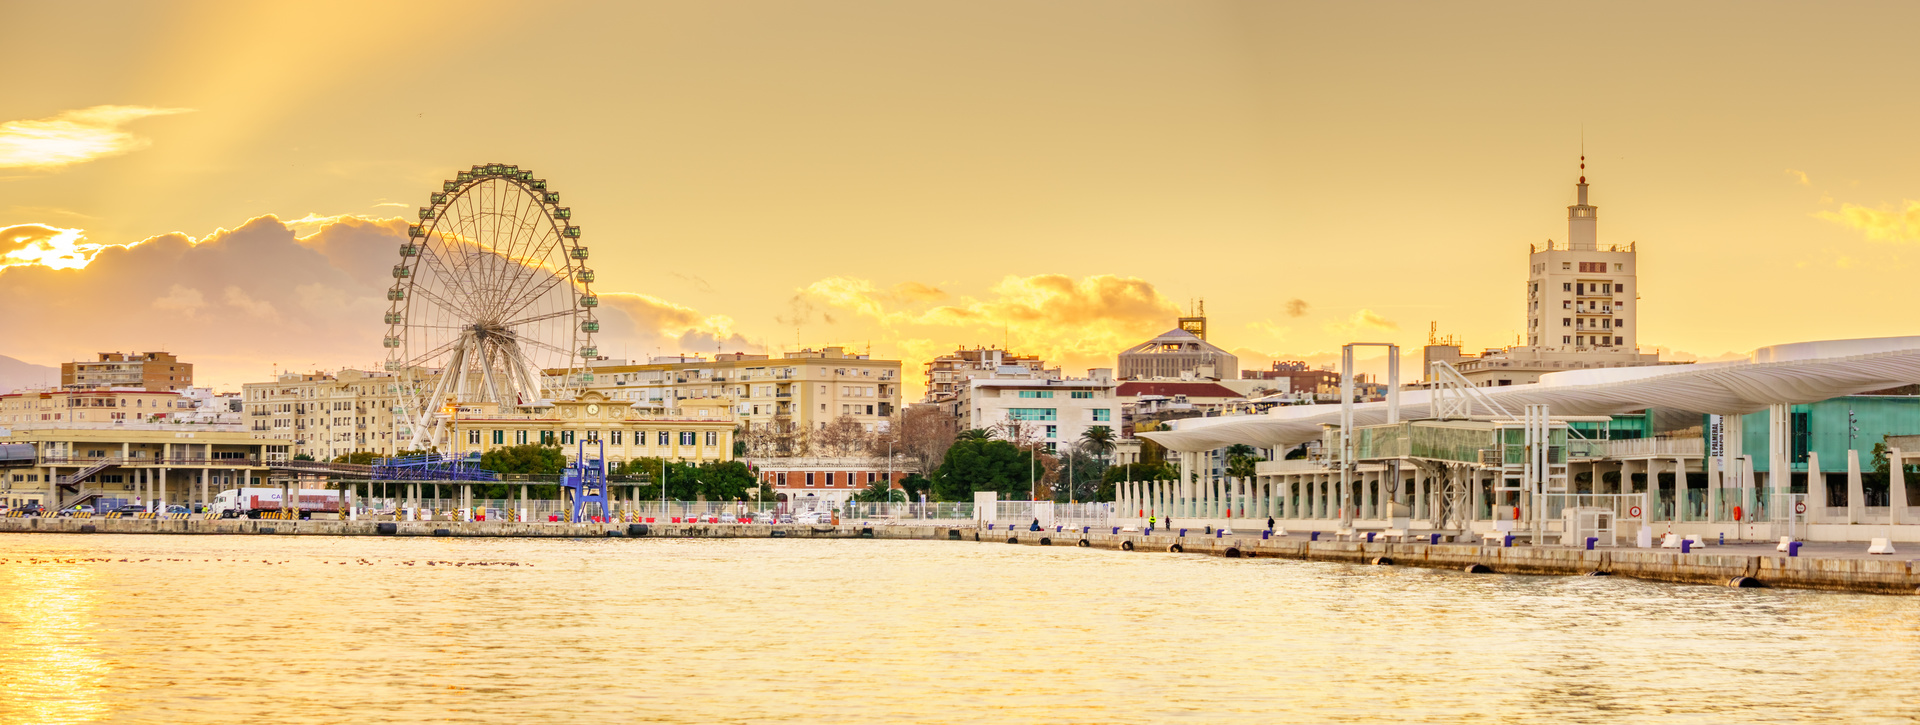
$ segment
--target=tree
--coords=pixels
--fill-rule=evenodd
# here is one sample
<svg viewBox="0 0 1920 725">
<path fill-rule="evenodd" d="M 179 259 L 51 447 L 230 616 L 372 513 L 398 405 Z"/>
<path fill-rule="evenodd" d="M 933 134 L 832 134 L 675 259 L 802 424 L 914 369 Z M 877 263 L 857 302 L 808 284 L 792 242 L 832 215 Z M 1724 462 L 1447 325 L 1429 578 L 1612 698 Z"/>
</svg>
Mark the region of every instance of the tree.
<svg viewBox="0 0 1920 725">
<path fill-rule="evenodd" d="M 858 420 L 849 415 L 841 415 L 816 431 L 812 437 L 811 454 L 822 456 L 848 456 L 857 455 L 869 450 L 873 434 Z"/>
<path fill-rule="evenodd" d="M 1029 453 L 1004 440 L 963 438 L 952 445 L 932 480 L 932 488 L 936 499 L 944 501 L 967 501 L 975 491 L 996 491 L 1006 498 L 1025 498 L 1030 488 L 1030 467 L 1032 463 Z"/>
<path fill-rule="evenodd" d="M 297 461 L 314 461 L 315 459 L 312 455 L 304 453 L 293 455 L 292 460 Z"/>
<path fill-rule="evenodd" d="M 1102 481 L 1108 465 L 1083 446 L 1073 446 L 1061 454 L 1057 482 L 1053 487 L 1055 500 L 1060 502 L 1112 500 L 1110 496 L 1102 497 Z"/>
<path fill-rule="evenodd" d="M 899 483 L 909 501 L 918 501 L 923 492 L 931 495 L 932 481 L 918 473 L 911 473 L 901 479 Z"/>
<path fill-rule="evenodd" d="M 872 438 L 869 454 L 878 457 L 892 453 L 902 457 L 907 470 L 929 475 L 944 459 L 947 450 L 957 438 L 957 421 L 936 407 L 929 405 L 915 405 L 907 408 L 888 422 L 887 431 Z"/>
<path fill-rule="evenodd" d="M 978 428 L 973 428 L 961 432 L 956 435 L 956 440 L 967 440 L 978 441 L 987 440 L 992 437 L 992 432 L 990 429 Z"/>
<path fill-rule="evenodd" d="M 890 483 L 883 478 L 876 478 L 876 480 L 854 496 L 854 500 L 861 502 L 906 502 L 908 498 L 905 492 L 894 488 Z"/>
<path fill-rule="evenodd" d="M 1255 474 L 1257 463 L 1266 459 L 1257 455 L 1256 449 L 1249 445 L 1243 444 L 1234 444 L 1226 449 L 1226 472 L 1229 477 L 1244 479 L 1252 478 Z"/>
<path fill-rule="evenodd" d="M 737 461 L 709 461 L 700 465 L 693 471 L 693 477 L 698 485 L 698 494 L 704 496 L 706 500 L 725 501 L 744 500 L 747 496 L 748 489 L 756 488 L 758 483 L 745 463 Z"/>
<path fill-rule="evenodd" d="M 503 474 L 553 475 L 562 473 L 566 466 L 565 458 L 558 446 L 541 446 L 534 443 L 514 446 L 495 448 L 486 452 L 481 456 L 479 468 Z"/>
<path fill-rule="evenodd" d="M 1116 446 L 1116 440 L 1112 429 L 1107 426 L 1092 426 L 1081 435 L 1081 445 L 1090 453 L 1104 460 Z"/>
<path fill-rule="evenodd" d="M 384 457 L 377 453 L 373 452 L 353 452 L 336 457 L 332 462 L 359 465 L 370 465 L 379 459 Z"/>
</svg>

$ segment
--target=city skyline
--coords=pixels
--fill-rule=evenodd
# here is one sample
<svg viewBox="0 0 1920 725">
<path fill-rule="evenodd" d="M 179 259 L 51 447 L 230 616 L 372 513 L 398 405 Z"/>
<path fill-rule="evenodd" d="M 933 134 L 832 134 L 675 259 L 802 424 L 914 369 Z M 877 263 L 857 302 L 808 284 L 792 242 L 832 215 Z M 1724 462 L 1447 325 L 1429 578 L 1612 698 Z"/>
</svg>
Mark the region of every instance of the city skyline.
<svg viewBox="0 0 1920 725">
<path fill-rule="evenodd" d="M 1915 153 L 1898 121 L 1912 100 L 1878 91 L 1899 82 L 1898 5 L 1871 26 L 1789 5 L 1679 8 L 1654 25 L 1637 13 L 1498 5 L 1467 11 L 1407 5 L 1398 13 L 1233 4 L 1127 5 L 1117 12 L 1063 2 L 1042 7 L 904 5 L 889 13 L 834 14 L 835 4 L 741 12 L 669 5 L 571 6 L 532 18 L 452 17 L 442 32 L 400 43 L 410 25 L 441 19 L 439 5 L 359 6 L 318 18 L 292 8 L 216 4 L 127 10 L 105 19 L 62 7 L 6 4 L 22 28 L 88 22 L 92 35 L 20 39 L 39 67 L 0 103 L 0 298 L 21 314 L 0 321 L 1 354 L 48 366 L 105 350 L 168 349 L 199 362 L 204 382 L 228 390 L 281 369 L 371 367 L 381 360 L 380 294 L 407 216 L 445 178 L 473 163 L 514 163 L 537 171 L 568 197 L 595 255 L 606 307 L 602 354 L 619 357 L 843 346 L 917 364 L 957 346 L 1006 345 L 1077 373 L 1169 328 L 1194 299 L 1208 300 L 1212 338 L 1254 370 L 1277 358 L 1326 362 L 1342 342 L 1363 338 L 1419 346 L 1431 320 L 1475 350 L 1512 344 L 1524 323 L 1525 245 L 1563 238 L 1583 137 L 1603 244 L 1636 242 L 1642 258 L 1639 339 L 1675 358 L 1712 358 L 1782 341 L 1909 333 L 1877 290 L 1904 277 L 1920 234 L 1920 194 L 1899 173 Z M 565 32 L 594 41 L 529 48 L 523 39 Z M 1798 108 L 1769 99 L 1824 98 Z"/>
</svg>

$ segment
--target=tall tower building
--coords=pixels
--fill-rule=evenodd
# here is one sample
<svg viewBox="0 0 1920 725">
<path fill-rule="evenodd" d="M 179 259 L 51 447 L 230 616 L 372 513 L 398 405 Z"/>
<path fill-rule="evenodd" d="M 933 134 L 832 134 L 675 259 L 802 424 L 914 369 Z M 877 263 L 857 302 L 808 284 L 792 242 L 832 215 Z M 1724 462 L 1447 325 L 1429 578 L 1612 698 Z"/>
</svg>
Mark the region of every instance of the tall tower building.
<svg viewBox="0 0 1920 725">
<path fill-rule="evenodd" d="M 1532 247 L 1530 255 L 1526 345 L 1562 352 L 1636 354 L 1636 253 L 1633 244 L 1602 246 L 1597 240 L 1597 207 L 1589 203 L 1589 186 L 1584 175 L 1584 155 L 1581 162 L 1582 173 L 1576 186 L 1577 203 L 1568 207 L 1568 235 L 1565 244 L 1550 240 L 1542 247 Z"/>
<path fill-rule="evenodd" d="M 1525 345 L 1488 349 L 1479 355 L 1463 354 L 1454 346 L 1429 345 L 1428 358 L 1449 360 L 1472 382 L 1484 386 L 1501 386 L 1537 382 L 1542 374 L 1570 369 L 1637 366 L 1662 364 L 1657 353 L 1642 354 L 1637 347 L 1638 282 L 1635 245 L 1600 244 L 1597 227 L 1597 206 L 1591 205 L 1583 155 L 1576 189 L 1576 203 L 1568 207 L 1566 240 L 1530 246 L 1527 286 Z"/>
</svg>

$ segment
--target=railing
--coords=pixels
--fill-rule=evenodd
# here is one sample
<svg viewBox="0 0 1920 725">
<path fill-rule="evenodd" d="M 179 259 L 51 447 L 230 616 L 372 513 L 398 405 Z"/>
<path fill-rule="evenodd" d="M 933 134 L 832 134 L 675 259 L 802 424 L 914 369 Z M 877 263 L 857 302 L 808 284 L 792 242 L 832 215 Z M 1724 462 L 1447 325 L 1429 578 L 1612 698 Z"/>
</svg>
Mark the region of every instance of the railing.
<svg viewBox="0 0 1920 725">
<path fill-rule="evenodd" d="M 1610 440 L 1604 442 L 1607 456 L 1613 458 L 1645 456 L 1701 456 L 1704 451 L 1704 438 L 1642 438 L 1640 439 Z"/>
</svg>

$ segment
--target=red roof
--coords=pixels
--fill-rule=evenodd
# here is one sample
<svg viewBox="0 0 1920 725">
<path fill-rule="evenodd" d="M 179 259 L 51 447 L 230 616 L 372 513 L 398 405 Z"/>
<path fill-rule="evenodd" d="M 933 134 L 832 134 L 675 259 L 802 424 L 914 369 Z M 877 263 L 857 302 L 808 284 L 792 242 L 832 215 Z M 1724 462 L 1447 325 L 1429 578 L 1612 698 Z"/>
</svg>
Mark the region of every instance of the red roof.
<svg viewBox="0 0 1920 725">
<path fill-rule="evenodd" d="M 1216 382 L 1206 381 L 1177 381 L 1159 382 L 1127 381 L 1120 384 L 1116 392 L 1118 397 L 1136 397 L 1144 395 L 1156 395 L 1167 396 L 1184 395 L 1190 398 L 1240 398 L 1245 396 Z"/>
</svg>

